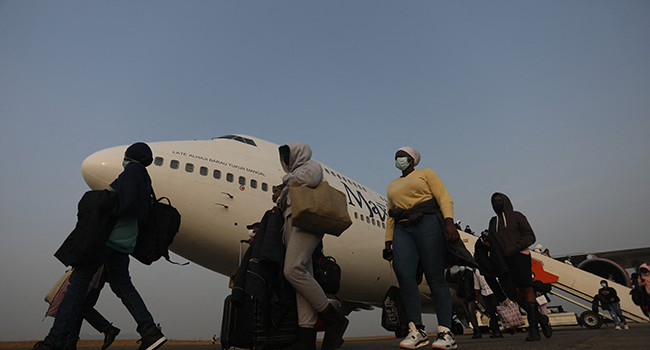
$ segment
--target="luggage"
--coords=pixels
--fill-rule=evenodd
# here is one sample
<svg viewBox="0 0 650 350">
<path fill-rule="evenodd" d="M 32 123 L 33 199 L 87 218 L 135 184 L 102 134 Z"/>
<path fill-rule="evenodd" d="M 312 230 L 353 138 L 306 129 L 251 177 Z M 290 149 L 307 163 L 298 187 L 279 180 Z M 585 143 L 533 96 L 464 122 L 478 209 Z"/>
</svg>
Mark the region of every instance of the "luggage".
<svg viewBox="0 0 650 350">
<path fill-rule="evenodd" d="M 178 264 L 170 260 L 168 248 L 172 243 L 175 236 L 179 230 L 181 219 L 180 213 L 171 205 L 171 201 L 166 196 L 155 200 L 155 193 L 153 196 L 153 203 L 149 211 L 146 222 L 139 223 L 139 232 L 134 250 L 131 255 L 145 265 L 149 265 L 163 257 L 168 261 L 173 263 Z M 162 202 L 165 198 L 168 203 Z"/>
<path fill-rule="evenodd" d="M 262 315 L 262 311 L 258 302 L 253 298 L 247 298 L 241 305 L 237 303 L 232 303 L 232 296 L 228 296 L 225 300 L 221 329 L 221 342 L 223 350 L 230 349 L 245 349 L 262 350 L 281 349 L 291 346 L 297 338 L 298 330 L 296 304 L 292 303 L 282 319 L 277 325 L 273 325 L 270 321 L 265 322 Z"/>
<path fill-rule="evenodd" d="M 504 329 L 508 329 L 518 327 L 526 324 L 518 308 L 517 304 L 508 299 L 507 299 L 500 305 L 496 306 L 497 312 L 501 321 L 501 323 Z"/>
<path fill-rule="evenodd" d="M 406 336 L 408 333 L 408 321 L 401 297 L 399 287 L 395 286 L 391 286 L 384 297 L 382 315 L 382 327 L 388 331 L 392 331 L 400 335 Z"/>
<path fill-rule="evenodd" d="M 322 181 L 317 187 L 313 188 L 299 185 L 297 181 L 293 181 L 289 188 L 289 194 L 291 199 L 292 215 L 292 225 L 311 231 L 322 232 L 338 236 L 350 226 L 352 222 L 348 212 L 347 201 L 345 194 L 330 186 L 326 181 Z"/>
<path fill-rule="evenodd" d="M 266 291 L 274 295 L 269 297 L 265 311 L 262 303 L 244 290 L 245 283 L 238 286 L 240 282 L 236 275 L 233 293 L 237 292 L 236 300 L 242 300 L 233 302 L 233 295 L 227 296 L 224 303 L 220 339 L 223 350 L 230 349 L 248 349 L 261 350 L 282 349 L 290 346 L 296 341 L 299 328 L 295 293 L 293 289 L 287 290 L 277 290 L 273 289 Z M 241 263 L 243 246 L 249 240 L 241 240 L 240 245 L 240 254 L 239 258 L 240 266 L 238 274 L 243 272 L 245 276 L 248 272 Z M 251 252 L 252 245 L 243 257 L 247 259 Z"/>
</svg>

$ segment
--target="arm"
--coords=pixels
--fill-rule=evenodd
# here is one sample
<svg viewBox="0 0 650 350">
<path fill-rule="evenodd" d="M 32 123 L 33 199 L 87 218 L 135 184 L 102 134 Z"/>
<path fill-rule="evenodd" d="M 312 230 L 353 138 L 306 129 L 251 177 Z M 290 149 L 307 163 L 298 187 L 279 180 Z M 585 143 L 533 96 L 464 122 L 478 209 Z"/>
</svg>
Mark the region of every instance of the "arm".
<svg viewBox="0 0 650 350">
<path fill-rule="evenodd" d="M 528 222 L 526 217 L 522 214 L 517 211 L 517 221 L 519 229 L 520 237 L 516 243 L 516 247 L 519 252 L 529 247 L 536 242 L 536 238 L 532 228 Z"/>
<path fill-rule="evenodd" d="M 443 228 L 448 242 L 454 242 L 460 238 L 459 234 L 454 224 L 453 219 L 454 210 L 453 209 L 453 201 L 442 181 L 435 172 L 430 170 L 426 172 L 426 178 L 429 189 L 439 205 L 444 218 L 445 218 L 445 223 Z"/>
</svg>

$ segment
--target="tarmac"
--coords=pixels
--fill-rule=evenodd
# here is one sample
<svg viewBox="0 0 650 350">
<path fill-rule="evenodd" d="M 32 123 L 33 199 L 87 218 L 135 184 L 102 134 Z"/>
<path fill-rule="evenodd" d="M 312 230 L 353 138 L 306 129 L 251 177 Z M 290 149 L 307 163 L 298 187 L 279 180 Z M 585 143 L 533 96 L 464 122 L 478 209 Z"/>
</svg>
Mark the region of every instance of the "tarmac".
<svg viewBox="0 0 650 350">
<path fill-rule="evenodd" d="M 544 350 L 585 349 L 650 349 L 650 323 L 643 324 L 630 324 L 630 330 L 614 330 L 612 324 L 604 325 L 599 329 L 593 330 L 576 326 L 555 327 L 552 337 L 548 339 L 543 337 L 539 342 L 525 342 L 526 333 L 519 332 L 513 335 L 504 334 L 504 338 L 496 339 L 489 338 L 489 334 L 485 334 L 479 339 L 471 339 L 471 333 L 457 336 L 456 340 L 459 350 L 472 350 L 497 349 L 501 350 L 518 349 Z M 347 338 L 340 350 L 398 350 L 400 339 L 389 337 L 379 337 L 377 338 Z M 207 341 L 199 345 L 191 344 L 180 344 L 170 341 L 159 350 L 222 350 L 221 343 L 211 344 Z M 116 350 L 137 350 L 138 345 L 130 345 L 118 346 L 114 345 L 109 349 Z M 100 349 L 96 347 L 78 347 L 79 350 Z M 429 335 L 430 342 L 435 339 L 435 335 Z M 431 349 L 430 345 L 419 349 Z M 12 348 L 16 350 L 25 348 Z M 321 348 L 319 343 L 316 348 Z"/>
</svg>

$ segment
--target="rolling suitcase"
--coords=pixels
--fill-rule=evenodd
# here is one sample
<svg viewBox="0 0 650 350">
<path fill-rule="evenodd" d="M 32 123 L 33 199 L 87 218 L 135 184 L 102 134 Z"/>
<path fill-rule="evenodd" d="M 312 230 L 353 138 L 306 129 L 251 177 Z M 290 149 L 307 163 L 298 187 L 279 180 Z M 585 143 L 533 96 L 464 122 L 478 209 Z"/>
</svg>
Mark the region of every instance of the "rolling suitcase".
<svg viewBox="0 0 650 350">
<path fill-rule="evenodd" d="M 221 342 L 223 350 L 243 349 L 262 350 L 280 349 L 288 347 L 297 339 L 298 328 L 297 319 L 297 313 L 295 302 L 291 304 L 284 315 L 276 325 L 269 322 L 264 322 L 261 309 L 258 302 L 253 298 L 248 299 L 239 305 L 232 303 L 231 296 L 227 296 L 225 300 L 221 331 Z"/>
<path fill-rule="evenodd" d="M 280 319 L 274 320 L 264 317 L 261 306 L 257 299 L 248 294 L 242 303 L 232 303 L 232 295 L 227 296 L 224 303 L 220 339 L 223 350 L 245 349 L 260 350 L 282 349 L 290 346 L 296 341 L 298 333 L 298 321 L 295 295 L 292 291 L 291 295 L 285 295 L 283 299 L 289 301 L 284 305 L 275 304 L 275 311 L 279 308 L 283 311 Z M 240 263 L 241 259 L 241 246 L 240 248 Z"/>
</svg>

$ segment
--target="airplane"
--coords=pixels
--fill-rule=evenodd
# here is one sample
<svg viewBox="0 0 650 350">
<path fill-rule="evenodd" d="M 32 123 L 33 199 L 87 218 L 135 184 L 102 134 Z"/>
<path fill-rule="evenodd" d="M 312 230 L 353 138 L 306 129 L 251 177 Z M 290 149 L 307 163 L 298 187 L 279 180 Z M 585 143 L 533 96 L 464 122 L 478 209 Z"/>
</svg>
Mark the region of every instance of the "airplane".
<svg viewBox="0 0 650 350">
<path fill-rule="evenodd" d="M 154 153 L 154 161 L 148 168 L 156 195 L 169 198 L 182 215 L 181 227 L 170 248 L 174 253 L 208 269 L 227 276 L 233 276 L 238 267 L 241 241 L 248 238 L 247 225 L 259 221 L 264 213 L 273 206 L 271 199 L 274 186 L 282 183 L 283 170 L 279 160 L 278 145 L 255 137 L 238 134 L 219 137 L 208 140 L 154 142 L 148 143 Z M 324 253 L 334 257 L 342 269 L 341 286 L 338 295 L 341 309 L 346 315 L 355 310 L 382 307 L 385 295 L 390 286 L 398 284 L 390 263 L 382 259 L 387 211 L 387 201 L 385 197 L 321 162 L 325 181 L 347 195 L 349 213 L 353 223 L 340 237 L 324 235 Z M 99 150 L 86 158 L 81 167 L 83 178 L 92 190 L 106 189 L 121 172 L 124 153 L 128 145 Z M 533 257 L 538 261 L 536 275 L 556 284 L 574 278 L 575 274 L 563 271 L 574 267 L 562 264 L 558 267 L 536 252 Z M 420 286 L 423 313 L 436 313 L 428 287 L 424 281 Z M 472 252 L 477 237 L 458 230 L 468 250 Z M 570 290 L 589 289 L 594 292 L 600 287 L 595 275 L 584 287 L 572 285 Z M 451 285 L 455 311 L 461 309 Z M 545 271 L 545 266 L 553 266 L 557 270 Z M 630 313 L 633 306 L 625 305 L 624 310 Z M 620 295 L 628 294 L 621 290 Z"/>
</svg>

